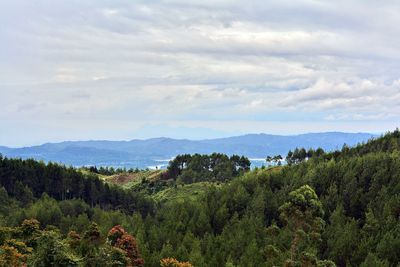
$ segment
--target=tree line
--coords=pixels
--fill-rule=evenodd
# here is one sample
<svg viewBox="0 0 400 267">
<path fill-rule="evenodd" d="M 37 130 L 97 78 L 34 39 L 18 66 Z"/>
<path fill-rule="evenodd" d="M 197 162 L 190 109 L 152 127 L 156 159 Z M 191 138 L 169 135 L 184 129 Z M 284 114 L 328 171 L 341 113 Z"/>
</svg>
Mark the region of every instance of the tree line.
<svg viewBox="0 0 400 267">
<path fill-rule="evenodd" d="M 101 166 L 100 167 L 94 166 L 91 166 L 87 167 L 82 167 L 82 169 L 83 169 L 96 174 L 104 175 L 108 176 L 113 175 L 127 173 L 137 173 L 141 171 L 137 168 L 128 168 L 130 169 L 122 168 L 107 167 Z"/>
<path fill-rule="evenodd" d="M 163 179 L 172 179 L 177 180 L 182 183 L 189 183 L 205 181 L 224 182 L 240 175 L 250 170 L 250 163 L 249 159 L 243 156 L 233 155 L 229 158 L 227 155 L 219 153 L 214 153 L 210 155 L 203 155 L 197 154 L 191 155 L 189 154 L 179 155 L 169 162 L 166 173 L 164 175 Z"/>
</svg>

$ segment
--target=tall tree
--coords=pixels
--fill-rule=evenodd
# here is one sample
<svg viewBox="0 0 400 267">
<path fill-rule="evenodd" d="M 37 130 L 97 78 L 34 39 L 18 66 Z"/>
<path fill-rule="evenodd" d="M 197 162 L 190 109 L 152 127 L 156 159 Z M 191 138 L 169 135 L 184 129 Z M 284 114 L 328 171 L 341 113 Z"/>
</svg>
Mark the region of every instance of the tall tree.
<svg viewBox="0 0 400 267">
<path fill-rule="evenodd" d="M 311 264 L 316 261 L 317 249 L 317 245 L 321 238 L 321 233 L 325 223 L 322 218 L 324 213 L 321 202 L 319 200 L 314 190 L 309 185 L 305 185 L 289 193 L 289 200 L 280 207 L 280 219 L 285 223 L 285 228 L 289 230 L 293 236 L 290 247 L 290 259 L 286 262 L 289 264 L 296 264 L 296 262 L 308 262 Z"/>
</svg>

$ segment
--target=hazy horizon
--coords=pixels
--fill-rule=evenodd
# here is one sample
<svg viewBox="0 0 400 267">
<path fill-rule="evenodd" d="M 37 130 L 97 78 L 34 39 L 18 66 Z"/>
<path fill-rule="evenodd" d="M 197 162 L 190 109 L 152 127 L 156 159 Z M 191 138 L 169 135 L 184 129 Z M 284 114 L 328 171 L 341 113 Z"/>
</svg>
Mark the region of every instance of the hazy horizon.
<svg viewBox="0 0 400 267">
<path fill-rule="evenodd" d="M 328 131 L 324 132 L 305 132 L 301 133 L 281 134 L 277 134 L 261 132 L 245 133 L 240 134 L 224 135 L 206 138 L 198 137 L 200 138 L 190 138 L 179 136 L 160 136 L 140 137 L 124 139 L 69 139 L 50 141 L 46 141 L 41 143 L 37 143 L 22 145 L 14 145 L 0 144 L 0 146 L 11 148 L 19 148 L 39 146 L 47 144 L 54 144 L 66 142 L 103 142 L 101 141 L 110 142 L 126 142 L 138 140 L 142 141 L 154 139 L 159 139 L 164 138 L 168 139 L 181 140 L 197 141 L 208 140 L 221 139 L 225 138 L 238 137 L 249 135 L 262 135 L 283 136 L 285 137 L 298 136 L 310 134 L 326 134 L 331 133 L 354 134 L 369 134 L 374 136 L 378 136 L 383 134 L 386 132 L 354 132 L 332 131 Z"/>
</svg>

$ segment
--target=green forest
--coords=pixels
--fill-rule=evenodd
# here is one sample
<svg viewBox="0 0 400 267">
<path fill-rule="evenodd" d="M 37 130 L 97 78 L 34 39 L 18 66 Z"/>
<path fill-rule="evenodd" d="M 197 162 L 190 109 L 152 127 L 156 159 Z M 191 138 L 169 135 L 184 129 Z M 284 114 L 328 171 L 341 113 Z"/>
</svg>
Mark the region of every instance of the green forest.
<svg viewBox="0 0 400 267">
<path fill-rule="evenodd" d="M 112 183 L 100 176 L 124 172 L 105 169 L 90 168 L 84 170 L 52 163 L 47 164 L 33 160 L 12 159 L 0 156 L 0 266 L 131 266 L 194 267 L 211 266 L 219 267 L 294 266 L 400 266 L 400 131 L 396 130 L 354 147 L 343 146 L 341 150 L 329 152 L 299 148 L 289 152 L 286 158 L 288 164 L 250 170 L 250 161 L 243 156 L 217 154 L 207 155 L 180 155 L 170 162 L 167 170 L 152 178 L 143 177 L 128 187 Z"/>
</svg>

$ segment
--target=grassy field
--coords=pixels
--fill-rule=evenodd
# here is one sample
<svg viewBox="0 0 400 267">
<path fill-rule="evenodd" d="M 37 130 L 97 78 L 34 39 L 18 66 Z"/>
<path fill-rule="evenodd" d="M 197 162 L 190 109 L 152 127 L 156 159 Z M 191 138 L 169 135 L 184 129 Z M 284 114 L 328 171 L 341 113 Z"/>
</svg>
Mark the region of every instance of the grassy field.
<svg viewBox="0 0 400 267">
<path fill-rule="evenodd" d="M 174 201 L 172 200 L 182 201 L 188 199 L 192 200 L 196 200 L 200 196 L 206 192 L 206 190 L 212 186 L 220 186 L 216 183 L 204 182 L 200 182 L 196 183 L 183 185 L 178 185 L 175 187 L 171 187 L 161 191 L 157 193 L 153 196 L 155 200 L 162 202 L 167 201 Z"/>
<path fill-rule="evenodd" d="M 114 175 L 107 177 L 106 180 L 108 182 L 119 185 L 125 188 L 129 188 L 139 183 L 144 179 L 145 179 L 150 181 L 159 179 L 159 178 L 164 171 L 160 170 L 145 170 L 141 171 L 132 173 L 126 173 Z"/>
<path fill-rule="evenodd" d="M 92 173 L 88 170 L 83 168 L 80 168 L 79 171 L 84 174 L 87 175 L 88 175 Z M 100 179 L 105 180 L 109 177 L 111 176 L 109 176 L 100 174 L 96 174 Z"/>
<path fill-rule="evenodd" d="M 183 201 L 188 199 L 195 200 L 206 192 L 208 188 L 214 186 L 219 187 L 221 183 L 207 182 L 198 182 L 198 183 L 179 185 L 172 183 L 172 185 L 163 188 L 159 191 L 155 193 L 148 193 L 157 201 L 163 202 L 170 201 Z M 165 170 L 142 170 L 138 172 L 117 174 L 108 176 L 97 174 L 101 179 L 111 184 L 115 184 L 125 188 L 131 188 L 139 185 L 144 180 L 157 183 Z M 255 172 L 277 172 L 281 170 L 282 166 L 274 166 L 267 168 L 260 168 L 252 171 Z M 82 169 L 80 170 L 84 173 L 89 174 L 89 171 Z"/>
<path fill-rule="evenodd" d="M 129 172 L 118 174 L 112 175 L 108 175 L 96 174 L 99 178 L 109 183 L 114 184 L 121 186 L 125 188 L 129 188 L 142 181 L 142 179 L 145 179 L 150 181 L 159 179 L 160 175 L 165 171 L 162 170 L 142 170 L 138 172 L 128 173 Z M 84 169 L 80 169 L 81 172 L 85 174 L 90 174 L 90 172 L 89 171 Z"/>
</svg>

